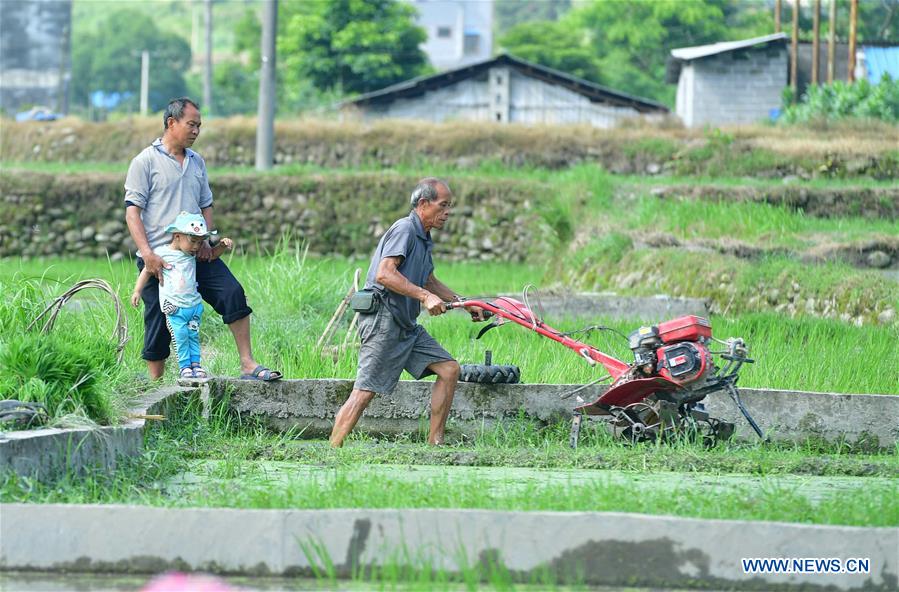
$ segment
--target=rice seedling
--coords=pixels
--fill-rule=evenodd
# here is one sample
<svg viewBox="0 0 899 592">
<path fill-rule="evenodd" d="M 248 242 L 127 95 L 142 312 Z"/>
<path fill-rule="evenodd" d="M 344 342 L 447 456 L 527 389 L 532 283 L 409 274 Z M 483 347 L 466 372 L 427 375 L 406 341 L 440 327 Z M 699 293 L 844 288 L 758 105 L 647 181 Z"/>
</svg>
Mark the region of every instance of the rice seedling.
<svg viewBox="0 0 899 592">
<path fill-rule="evenodd" d="M 792 319 L 773 313 L 712 317 L 715 336 L 744 336 L 757 360 L 741 377 L 741 386 L 749 387 L 856 393 L 899 394 L 899 384 L 887 369 L 899 366 L 899 353 L 894 346 L 895 330 L 888 326 L 858 327 L 838 320 L 799 318 Z M 267 258 L 230 258 L 228 262 L 244 284 L 252 307 L 254 347 L 258 358 L 279 366 L 288 378 L 352 378 L 355 373 L 355 349 L 348 349 L 336 360 L 315 350 L 315 343 L 350 282 L 353 269 L 366 264 L 346 259 L 305 257 L 300 249 L 284 249 Z M 452 314 L 421 319 L 430 332 L 463 363 L 480 362 L 489 348 L 497 362 L 519 364 L 525 383 L 583 383 L 595 378 L 595 371 L 575 356 L 568 355 L 536 334 L 511 325 L 492 332 L 480 340 L 473 339 L 480 325 L 471 324 L 463 314 Z M 23 296 L 4 302 L 0 319 L 6 336 L 22 331 L 24 322 L 56 291 L 84 277 L 85 261 L 22 261 L 0 276 L 4 292 Z M 517 292 L 519 279 L 538 281 L 544 270 L 524 265 L 510 267 L 494 264 L 438 266 L 438 274 L 463 294 L 482 295 Z M 226 376 L 237 372 L 237 356 L 229 330 L 211 317 L 203 326 L 203 356 L 213 373 Z M 112 328 L 112 311 L 102 306 L 85 306 L 82 312 L 64 312 L 55 331 L 70 336 L 93 335 Z M 140 356 L 141 310 L 129 309 L 126 314 L 132 338 L 126 349 L 122 373 L 128 377 L 143 372 Z M 94 264 L 89 274 L 107 278 L 125 297 L 133 279 L 133 269 L 127 262 Z M 631 356 L 625 342 L 610 332 L 593 332 L 583 338 L 625 361 Z M 626 334 L 644 321 L 595 317 L 588 324 L 604 324 Z M 589 322 L 549 318 L 550 323 L 565 331 L 580 328 Z M 341 338 L 351 319 L 348 315 L 341 325 Z M 772 282 L 759 276 L 757 282 Z"/>
</svg>

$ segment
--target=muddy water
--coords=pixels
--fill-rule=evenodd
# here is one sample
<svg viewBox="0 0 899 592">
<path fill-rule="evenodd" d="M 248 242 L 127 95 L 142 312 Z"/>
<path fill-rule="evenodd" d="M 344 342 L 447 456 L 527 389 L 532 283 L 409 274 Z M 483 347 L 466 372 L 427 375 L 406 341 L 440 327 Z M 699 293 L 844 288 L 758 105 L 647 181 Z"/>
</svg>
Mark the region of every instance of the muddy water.
<svg viewBox="0 0 899 592">
<path fill-rule="evenodd" d="M 473 481 L 499 486 L 508 491 L 515 488 L 528 489 L 540 484 L 565 486 L 599 484 L 624 484 L 639 489 L 672 489 L 682 486 L 697 487 L 710 493 L 771 487 L 786 488 L 814 502 L 839 492 L 852 490 L 864 485 L 896 484 L 895 479 L 866 477 L 785 475 L 768 476 L 740 475 L 716 475 L 697 473 L 634 472 L 630 471 L 568 469 L 546 469 L 503 467 L 404 465 L 369 465 L 352 467 L 353 477 L 372 481 L 383 480 L 422 482 L 434 480 L 452 483 L 467 484 Z M 292 462 L 266 461 L 245 461 L 240 464 L 236 485 L 248 478 L 251 482 L 275 485 L 293 480 L 316 482 L 332 479 L 340 469 L 331 469 L 316 465 L 305 465 Z M 200 489 L 205 483 L 225 481 L 220 476 L 227 472 L 226 461 L 203 461 L 195 464 L 191 471 L 181 474 L 166 484 L 166 490 L 172 495 L 184 495 Z"/>
<path fill-rule="evenodd" d="M 42 572 L 0 572 L 0 592 L 139 592 L 153 583 L 153 575 L 125 576 L 102 574 L 61 574 Z M 196 582 L 191 586 L 165 591 L 170 592 L 241 592 L 258 591 L 262 592 L 287 591 L 330 591 L 365 592 L 391 590 L 399 592 L 414 592 L 422 589 L 420 583 L 401 584 L 387 583 L 373 583 L 353 581 L 325 582 L 304 578 L 270 578 L 214 577 L 217 587 L 201 588 Z M 571 590 L 594 592 L 650 592 L 649 588 L 593 587 L 579 586 Z M 435 589 L 450 592 L 462 592 L 470 588 L 462 584 L 450 585 L 439 584 Z M 528 585 L 516 584 L 514 589 L 523 592 L 537 592 L 546 588 Z M 679 592 L 675 589 L 653 588 L 651 592 Z M 496 589 L 484 583 L 481 589 L 487 591 Z M 554 589 L 565 592 L 568 588 L 560 587 Z M 214 576 L 197 576 L 211 578 Z"/>
</svg>

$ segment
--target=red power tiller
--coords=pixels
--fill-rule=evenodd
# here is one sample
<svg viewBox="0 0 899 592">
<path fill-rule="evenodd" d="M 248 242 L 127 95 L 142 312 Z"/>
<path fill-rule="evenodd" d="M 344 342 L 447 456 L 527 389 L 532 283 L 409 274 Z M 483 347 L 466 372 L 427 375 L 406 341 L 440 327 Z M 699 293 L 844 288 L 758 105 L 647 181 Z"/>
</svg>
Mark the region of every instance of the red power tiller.
<svg viewBox="0 0 899 592">
<path fill-rule="evenodd" d="M 575 448 L 583 415 L 607 416 L 615 435 L 634 442 L 652 440 L 692 429 L 709 442 L 731 438 L 734 432 L 734 424 L 710 417 L 701 402 L 709 393 L 725 390 L 758 436 L 764 440 L 764 434 L 743 405 L 735 385 L 742 364 L 755 362 L 748 357 L 748 348 L 740 337 L 723 341 L 713 338 L 709 321 L 702 317 L 690 315 L 635 330 L 627 338 L 635 360 L 627 364 L 546 324 L 532 312 L 526 304 L 509 297 L 498 297 L 492 300 L 472 299 L 446 303 L 447 309 L 478 306 L 495 320 L 480 331 L 477 338 L 507 320 L 532 330 L 571 349 L 593 366 L 600 363 L 609 374 L 562 396 L 566 397 L 602 381 L 611 380 L 608 390 L 592 403 L 579 405 L 574 410 L 570 443 Z M 463 380 L 475 382 L 518 382 L 518 371 L 481 374 L 474 376 L 463 367 Z M 725 347 L 723 351 L 713 351 L 709 348 L 714 340 Z M 715 355 L 725 361 L 721 368 L 715 364 Z"/>
</svg>

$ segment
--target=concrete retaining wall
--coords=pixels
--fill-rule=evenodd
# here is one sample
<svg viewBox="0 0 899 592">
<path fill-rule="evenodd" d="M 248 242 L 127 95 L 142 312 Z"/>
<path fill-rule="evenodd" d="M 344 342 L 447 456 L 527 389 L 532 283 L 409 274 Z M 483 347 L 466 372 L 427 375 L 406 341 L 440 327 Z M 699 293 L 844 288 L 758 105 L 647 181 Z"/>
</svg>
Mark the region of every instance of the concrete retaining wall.
<svg viewBox="0 0 899 592">
<path fill-rule="evenodd" d="M 775 440 L 804 440 L 810 438 L 833 442 L 844 440 L 870 448 L 894 446 L 899 440 L 899 395 L 852 395 L 757 389 L 740 389 L 742 401 L 758 424 Z M 233 380 L 213 380 L 210 386 L 213 398 L 229 395 L 232 409 L 244 416 L 257 416 L 273 428 L 284 430 L 298 426 L 306 436 L 322 436 L 330 433 L 334 415 L 352 390 L 352 380 L 283 380 L 274 384 Z M 575 405 L 573 397 L 564 400 L 559 397 L 579 385 L 483 385 L 460 383 L 454 399 L 449 428 L 473 434 L 483 425 L 517 416 L 522 410 L 527 417 L 544 422 L 569 417 Z M 358 429 L 375 433 L 396 434 L 417 430 L 428 413 L 431 382 L 401 381 L 392 394 L 375 398 L 359 422 Z M 711 415 L 736 423 L 738 437 L 755 438 L 755 434 L 726 394 L 717 392 L 706 399 Z M 605 391 L 605 387 L 593 386 L 577 394 L 591 402 Z"/>
<path fill-rule="evenodd" d="M 488 563 L 506 568 L 517 579 L 527 579 L 548 571 L 558 580 L 568 579 L 585 584 L 669 586 L 751 590 L 896 590 L 899 529 L 799 525 L 795 524 L 691 519 L 618 513 L 532 512 L 421 509 L 413 510 L 275 510 L 175 509 L 143 507 L 9 504 L 0 506 L 3 517 L 0 527 L 0 569 L 148 573 L 171 569 L 255 575 L 311 575 L 311 565 L 323 565 L 320 553 L 333 560 L 338 575 L 347 576 L 357 567 L 395 565 L 429 566 L 455 572 L 466 566 Z M 868 559 L 869 574 L 743 574 L 741 559 L 766 557 Z"/>
<path fill-rule="evenodd" d="M 119 426 L 109 426 L 90 429 L 61 429 L 51 428 L 0 433 L 0 475 L 10 470 L 21 476 L 44 480 L 54 479 L 67 474 L 81 475 L 90 470 L 113 471 L 122 458 L 139 456 L 143 451 L 145 419 L 132 419 Z M 138 415 L 166 415 L 166 411 L 173 399 L 193 390 L 170 386 L 154 392 L 136 403 L 130 413 Z"/>
</svg>

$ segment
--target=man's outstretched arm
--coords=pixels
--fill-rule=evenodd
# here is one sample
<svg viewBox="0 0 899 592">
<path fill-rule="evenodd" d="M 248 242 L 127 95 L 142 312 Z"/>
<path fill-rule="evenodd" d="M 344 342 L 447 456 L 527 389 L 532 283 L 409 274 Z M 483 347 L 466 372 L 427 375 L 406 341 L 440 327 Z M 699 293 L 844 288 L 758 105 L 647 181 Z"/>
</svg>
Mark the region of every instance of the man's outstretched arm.
<svg viewBox="0 0 899 592">
<path fill-rule="evenodd" d="M 375 280 L 390 291 L 419 300 L 431 315 L 438 315 L 445 312 L 444 300 L 438 295 L 423 287 L 416 286 L 400 273 L 397 268 L 403 261 L 403 257 L 396 256 L 392 257 L 384 257 L 379 263 Z"/>
</svg>

